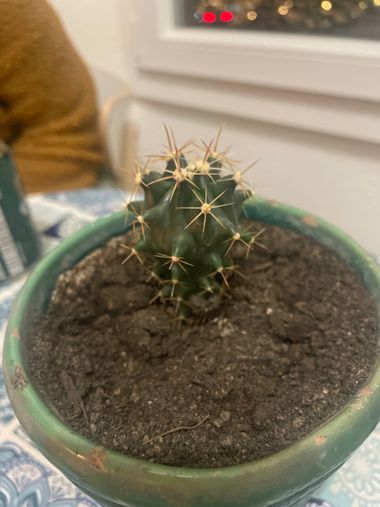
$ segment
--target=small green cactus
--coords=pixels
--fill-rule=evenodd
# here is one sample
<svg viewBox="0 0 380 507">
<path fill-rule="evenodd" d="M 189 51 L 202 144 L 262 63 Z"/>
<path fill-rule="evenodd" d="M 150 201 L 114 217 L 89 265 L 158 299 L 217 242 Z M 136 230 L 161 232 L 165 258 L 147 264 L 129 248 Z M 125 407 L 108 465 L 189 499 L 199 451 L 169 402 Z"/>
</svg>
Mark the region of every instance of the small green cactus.
<svg viewBox="0 0 380 507">
<path fill-rule="evenodd" d="M 230 159 L 227 151 L 217 152 L 221 130 L 213 141 L 200 147 L 190 142 L 178 149 L 173 134 L 165 127 L 168 140 L 168 153 L 155 158 L 166 162 L 164 173 L 151 169 L 152 158 L 143 169 L 140 165 L 135 171 L 135 184 L 144 190 L 145 198 L 143 202 L 128 203 L 128 210 L 134 214 L 133 229 L 137 239 L 134 246 L 126 246 L 129 252 L 125 261 L 135 257 L 139 262 L 144 263 L 144 254 L 151 254 L 155 260 L 152 273 L 160 287 L 157 297 L 174 302 L 179 316 L 188 315 L 191 304 L 189 300 L 194 295 L 219 294 L 228 284 L 228 279 L 237 269 L 231 255 L 236 245 L 241 244 L 249 254 L 258 235 L 254 234 L 240 223 L 241 208 L 244 201 L 253 195 L 243 175 L 251 166 L 242 172 L 235 169 L 235 162 Z M 192 160 L 188 157 L 196 150 L 197 156 Z M 230 174 L 224 174 L 227 168 Z"/>
</svg>

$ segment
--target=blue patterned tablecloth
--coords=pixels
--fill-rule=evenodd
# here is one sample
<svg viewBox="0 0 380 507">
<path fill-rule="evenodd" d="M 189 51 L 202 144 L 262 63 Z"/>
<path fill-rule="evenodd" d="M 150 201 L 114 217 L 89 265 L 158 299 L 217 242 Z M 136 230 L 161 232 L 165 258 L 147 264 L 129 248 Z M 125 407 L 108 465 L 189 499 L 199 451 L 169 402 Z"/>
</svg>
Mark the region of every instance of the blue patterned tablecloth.
<svg viewBox="0 0 380 507">
<path fill-rule="evenodd" d="M 46 460 L 25 435 L 13 413 L 6 395 L 0 361 L 0 507 L 72 507 L 97 506 L 97 504 L 82 493 Z M 122 208 L 126 197 L 121 191 L 110 189 L 101 189 L 33 196 L 28 200 L 36 224 L 42 235 L 45 251 L 49 250 L 70 234 L 98 217 Z M 380 426 L 376 430 L 340 471 L 331 478 L 306 507 L 380 507 Z M 0 360 L 6 322 L 12 302 L 26 279 L 23 278 L 0 288 Z"/>
</svg>

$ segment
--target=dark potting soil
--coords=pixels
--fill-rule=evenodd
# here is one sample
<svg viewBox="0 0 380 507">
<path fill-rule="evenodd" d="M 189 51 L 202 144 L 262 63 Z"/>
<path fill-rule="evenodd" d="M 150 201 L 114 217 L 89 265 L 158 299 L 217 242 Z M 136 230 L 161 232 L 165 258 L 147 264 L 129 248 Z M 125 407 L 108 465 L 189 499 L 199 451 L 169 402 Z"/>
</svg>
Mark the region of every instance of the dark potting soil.
<svg viewBox="0 0 380 507">
<path fill-rule="evenodd" d="M 291 232 L 268 226 L 263 237 L 267 250 L 259 248 L 241 268 L 241 275 L 230 280 L 231 289 L 219 306 L 211 304 L 194 319 L 181 323 L 175 317 L 173 308 L 157 301 L 149 305 L 157 290 L 153 283 L 147 281 L 149 273 L 134 260 L 122 265 L 125 254 L 120 238 L 112 240 L 104 249 L 97 251 L 60 278 L 46 318 L 38 323 L 29 345 L 29 360 L 32 379 L 46 401 L 65 423 L 97 444 L 129 455 L 164 464 L 194 467 L 216 467 L 238 464 L 265 456 L 279 450 L 317 428 L 357 393 L 370 375 L 376 360 L 378 330 L 374 304 L 356 275 L 332 253 L 311 240 Z"/>
</svg>

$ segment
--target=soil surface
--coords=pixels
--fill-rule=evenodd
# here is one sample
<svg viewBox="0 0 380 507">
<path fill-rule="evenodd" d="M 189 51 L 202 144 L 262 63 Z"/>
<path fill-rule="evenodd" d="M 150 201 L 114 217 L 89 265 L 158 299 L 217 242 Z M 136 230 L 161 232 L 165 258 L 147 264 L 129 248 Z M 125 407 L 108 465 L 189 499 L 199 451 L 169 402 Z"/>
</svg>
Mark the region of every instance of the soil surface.
<svg viewBox="0 0 380 507">
<path fill-rule="evenodd" d="M 46 401 L 66 424 L 98 444 L 132 456 L 164 464 L 204 468 L 232 465 L 263 457 L 281 449 L 318 427 L 351 399 L 370 376 L 377 356 L 377 324 L 375 306 L 355 274 L 332 253 L 310 240 L 291 232 L 268 226 L 262 240 L 268 249 L 258 249 L 241 268 L 242 277 L 236 276 L 230 281 L 231 289 L 219 305 L 211 304 L 196 318 L 182 323 L 176 319 L 172 308 L 158 301 L 149 305 L 157 289 L 148 279 L 148 272 L 134 260 L 122 265 L 125 253 L 118 239 L 112 240 L 103 250 L 95 252 L 72 270 L 61 276 L 46 319 L 39 322 L 31 339 L 29 362 L 32 379 Z"/>
</svg>

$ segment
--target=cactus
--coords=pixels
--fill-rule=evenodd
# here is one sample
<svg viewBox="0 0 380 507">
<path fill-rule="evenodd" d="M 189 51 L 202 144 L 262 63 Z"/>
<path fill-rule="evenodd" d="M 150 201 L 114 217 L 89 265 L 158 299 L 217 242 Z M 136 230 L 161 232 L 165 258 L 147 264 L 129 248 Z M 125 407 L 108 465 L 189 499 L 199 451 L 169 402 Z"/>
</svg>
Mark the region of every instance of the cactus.
<svg viewBox="0 0 380 507">
<path fill-rule="evenodd" d="M 151 168 L 152 158 L 144 168 L 140 166 L 135 170 L 135 184 L 143 189 L 145 197 L 143 202 L 132 202 L 127 205 L 129 211 L 134 214 L 132 226 L 137 239 L 133 246 L 124 246 L 129 251 L 125 261 L 135 258 L 141 263 L 145 262 L 146 254 L 150 254 L 154 261 L 151 275 L 160 287 L 157 297 L 174 302 L 179 316 L 187 315 L 191 307 L 190 298 L 197 294 L 206 295 L 219 294 L 228 284 L 228 280 L 237 269 L 233 261 L 232 254 L 236 245 L 241 244 L 249 254 L 259 234 L 254 234 L 240 223 L 241 208 L 245 199 L 252 196 L 252 192 L 244 178 L 244 174 L 251 166 L 241 172 L 235 169 L 236 163 L 229 158 L 227 151 L 217 152 L 221 130 L 213 141 L 200 147 L 190 142 L 181 148 L 177 147 L 173 133 L 166 128 L 169 152 L 157 158 L 166 162 L 166 167 L 162 173 Z M 195 149 L 198 155 L 191 161 L 189 157 Z M 225 174 L 227 168 L 229 173 Z"/>
</svg>

